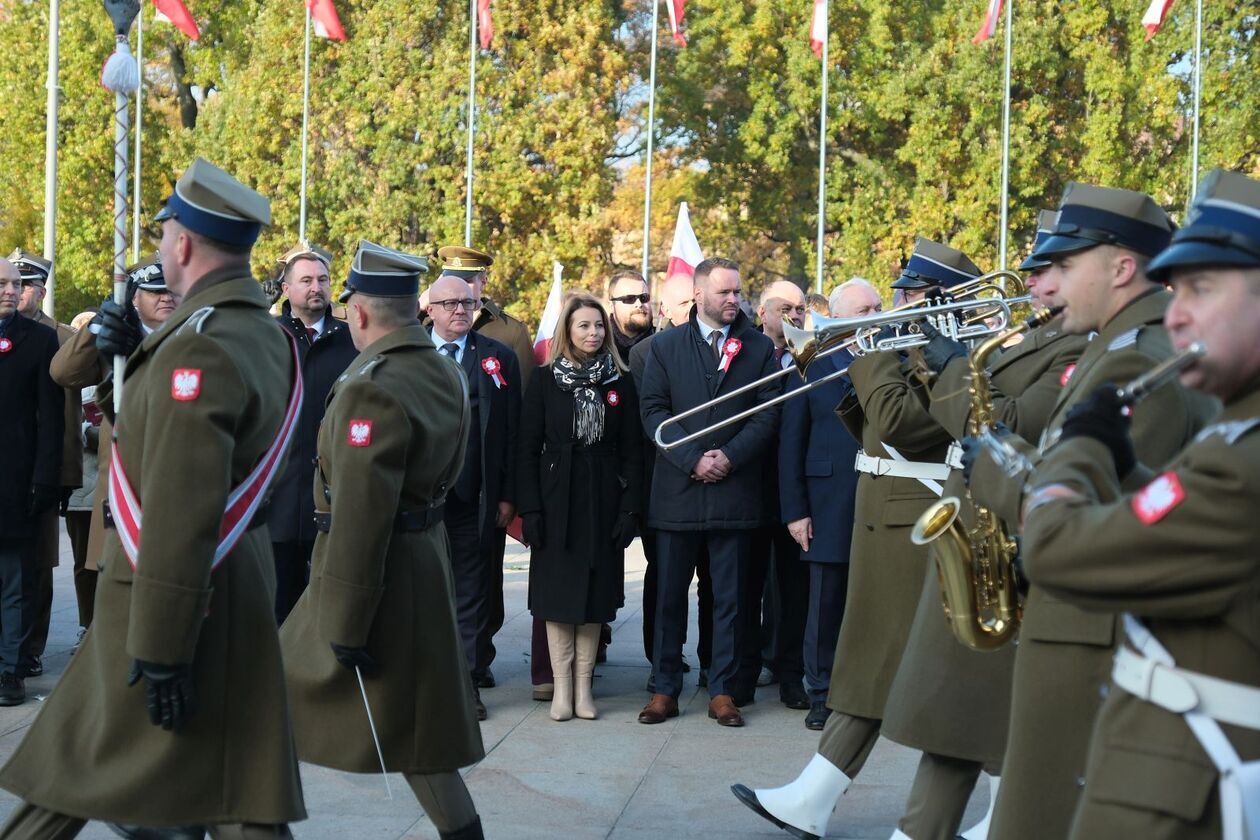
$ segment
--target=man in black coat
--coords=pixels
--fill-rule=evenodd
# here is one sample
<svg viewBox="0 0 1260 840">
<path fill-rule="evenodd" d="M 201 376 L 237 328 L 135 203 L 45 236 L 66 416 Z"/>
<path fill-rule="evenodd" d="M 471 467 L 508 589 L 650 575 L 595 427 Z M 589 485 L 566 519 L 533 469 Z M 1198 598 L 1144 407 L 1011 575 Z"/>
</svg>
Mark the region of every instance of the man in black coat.
<svg viewBox="0 0 1260 840">
<path fill-rule="evenodd" d="M 517 441 L 522 389 L 517 358 L 511 347 L 473 330 L 476 301 L 470 284 L 454 274 L 444 274 L 429 288 L 428 313 L 431 319 L 431 336 L 438 351 L 460 366 L 468 380 L 472 427 L 461 472 L 447 495 L 444 517 L 451 546 L 451 563 L 455 581 L 456 612 L 464 651 L 474 681 L 478 718 L 484 720 L 487 714 L 477 687 L 488 672 L 493 649 L 490 638 L 494 575 L 501 574 L 505 529 L 515 516 Z"/>
<path fill-rule="evenodd" d="M 38 575 L 35 553 L 36 524 L 41 515 L 60 502 L 65 392 L 50 378 L 49 367 L 59 345 L 56 331 L 22 316 L 17 310 L 23 283 L 17 267 L 7 260 L 0 262 L 0 440 L 4 441 L 4 469 L 0 471 L 0 705 L 17 705 L 25 700 L 24 683 L 19 671 L 21 646 L 35 619 L 35 585 Z"/>
<path fill-rule="evenodd" d="M 655 650 L 656 694 L 638 717 L 641 723 L 658 723 L 678 714 L 677 698 L 682 690 L 681 653 L 687 594 L 699 546 L 708 546 L 714 597 L 712 665 L 709 672 L 710 716 L 725 726 L 743 726 L 743 719 L 732 698 L 741 649 L 740 600 L 746 586 L 752 530 L 766 522 L 761 485 L 765 453 L 776 431 L 777 411 L 770 408 L 691 442 L 658 453 L 649 505 L 649 524 L 658 530 L 660 574 Z M 738 264 L 720 257 L 702 261 L 694 276 L 696 303 L 687 326 L 666 331 L 652 341 L 645 370 L 641 409 L 645 430 L 652 434 L 670 417 L 774 372 L 774 345 L 739 311 L 740 279 Z M 667 429 L 664 438 L 669 441 L 774 398 L 778 383 L 768 383 Z"/>
<path fill-rule="evenodd" d="M 285 620 L 307 585 L 311 555 L 315 539 L 313 485 L 317 437 L 330 388 L 357 355 L 346 323 L 333 317 L 330 310 L 331 293 L 330 274 L 331 254 L 304 241 L 282 256 L 281 291 L 287 298 L 276 321 L 296 338 L 302 369 L 304 396 L 286 465 L 273 490 L 268 518 L 277 578 L 275 610 L 278 624 Z"/>
</svg>

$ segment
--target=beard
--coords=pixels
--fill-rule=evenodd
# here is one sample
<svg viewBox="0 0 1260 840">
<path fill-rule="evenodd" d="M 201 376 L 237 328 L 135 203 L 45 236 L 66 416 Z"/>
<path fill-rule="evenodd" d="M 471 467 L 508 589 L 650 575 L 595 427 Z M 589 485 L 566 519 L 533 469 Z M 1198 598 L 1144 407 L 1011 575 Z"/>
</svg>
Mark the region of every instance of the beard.
<svg viewBox="0 0 1260 840">
<path fill-rule="evenodd" d="M 642 332 L 649 328 L 651 324 L 651 318 L 650 313 L 639 310 L 635 310 L 621 326 L 624 332 L 631 334 L 637 334 Z"/>
</svg>

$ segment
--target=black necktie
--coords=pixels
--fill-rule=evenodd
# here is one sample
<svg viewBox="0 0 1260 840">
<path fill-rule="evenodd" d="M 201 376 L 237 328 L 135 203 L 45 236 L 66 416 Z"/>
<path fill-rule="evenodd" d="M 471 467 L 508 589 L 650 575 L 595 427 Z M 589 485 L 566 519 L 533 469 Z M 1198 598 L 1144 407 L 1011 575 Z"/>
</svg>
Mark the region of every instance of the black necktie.
<svg viewBox="0 0 1260 840">
<path fill-rule="evenodd" d="M 722 347 L 722 334 L 720 330 L 715 330 L 710 333 L 710 342 L 715 361 L 720 363 Z"/>
<path fill-rule="evenodd" d="M 442 345 L 441 350 L 445 355 L 453 359 L 455 359 L 458 349 L 458 344 L 451 342 Z"/>
<path fill-rule="evenodd" d="M 307 326 L 305 329 L 308 341 L 313 342 L 318 334 L 315 328 Z"/>
</svg>

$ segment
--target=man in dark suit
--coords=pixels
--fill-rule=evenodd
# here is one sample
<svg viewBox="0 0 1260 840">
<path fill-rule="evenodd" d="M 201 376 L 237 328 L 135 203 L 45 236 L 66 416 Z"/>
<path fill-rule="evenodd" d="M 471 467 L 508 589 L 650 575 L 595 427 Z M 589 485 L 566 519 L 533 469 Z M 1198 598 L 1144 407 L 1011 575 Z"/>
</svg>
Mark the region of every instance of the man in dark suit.
<svg viewBox="0 0 1260 840">
<path fill-rule="evenodd" d="M 273 489 L 268 520 L 276 570 L 276 623 L 283 623 L 307 585 L 311 556 L 316 534 L 313 497 L 314 463 L 318 433 L 330 388 L 357 355 L 346 323 L 331 315 L 330 253 L 303 241 L 288 251 L 280 260 L 283 266 L 280 284 L 285 301 L 276 322 L 295 337 L 301 361 L 304 386 L 303 400 L 285 469 Z"/>
<path fill-rule="evenodd" d="M 0 437 L 5 443 L 5 469 L 0 472 L 0 705 L 18 705 L 26 700 L 20 660 L 21 647 L 35 620 L 37 570 L 36 550 L 37 522 L 60 502 L 65 391 L 54 383 L 48 370 L 59 345 L 56 331 L 22 316 L 18 311 L 23 282 L 17 266 L 6 260 L 0 262 L 0 407 Z"/>
<path fill-rule="evenodd" d="M 456 612 L 467 661 L 475 684 L 489 671 L 490 625 L 495 574 L 501 574 L 505 529 L 515 515 L 515 456 L 521 401 L 521 384 L 517 359 L 511 348 L 472 329 L 477 303 L 470 284 L 458 276 L 444 273 L 429 289 L 428 313 L 432 321 L 431 336 L 440 353 L 452 359 L 467 374 L 473 431 L 470 435 L 463 467 L 447 498 L 444 517 L 451 544 L 451 563 L 455 581 Z M 476 699 L 478 718 L 484 720 L 487 713 L 477 690 Z"/>
<path fill-rule="evenodd" d="M 713 654 L 709 676 L 710 716 L 723 726 L 743 726 L 743 718 L 733 700 L 741 643 L 740 602 L 746 587 L 752 531 L 766 521 L 761 488 L 765 452 L 776 431 L 777 411 L 771 408 L 658 455 L 649 507 L 649 524 L 658 530 L 660 574 L 655 650 L 656 693 L 638 717 L 641 723 L 659 723 L 678 714 L 677 699 L 682 689 L 682 639 L 686 616 L 686 599 L 699 546 L 708 548 L 714 589 Z M 701 262 L 694 275 L 695 303 L 687 326 L 667 331 L 652 341 L 645 370 L 641 408 L 645 430 L 654 432 L 670 417 L 774 372 L 774 346 L 740 310 L 740 275 L 737 263 L 715 257 Z M 671 427 L 664 436 L 668 442 L 772 398 L 779 388 L 771 382 Z"/>
<path fill-rule="evenodd" d="M 798 546 L 809 577 L 809 593 L 804 642 L 805 685 L 811 707 L 804 724 L 810 729 L 821 732 L 831 711 L 826 706 L 833 660 L 846 597 L 858 473 L 852 468 L 860 447 L 834 412 L 851 386 L 844 378 L 811 389 L 806 395 L 787 401 L 783 407 L 779 449 L 780 515 Z M 879 293 L 866 281 L 850 280 L 833 291 L 833 317 L 857 317 L 881 309 Z M 842 350 L 815 360 L 809 367 L 808 381 L 812 382 L 847 367 L 852 357 Z M 792 387 L 803 387 L 803 382 L 793 376 Z"/>
</svg>

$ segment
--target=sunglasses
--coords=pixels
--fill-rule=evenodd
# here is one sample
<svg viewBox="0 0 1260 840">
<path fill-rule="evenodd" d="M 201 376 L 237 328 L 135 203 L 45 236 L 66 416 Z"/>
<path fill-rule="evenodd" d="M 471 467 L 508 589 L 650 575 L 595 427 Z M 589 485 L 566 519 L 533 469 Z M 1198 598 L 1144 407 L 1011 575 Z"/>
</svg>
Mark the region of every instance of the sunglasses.
<svg viewBox="0 0 1260 840">
<path fill-rule="evenodd" d="M 650 295 L 646 293 L 634 295 L 624 295 L 610 298 L 612 301 L 624 304 L 631 305 L 636 303 L 643 304 L 649 303 Z"/>
</svg>

